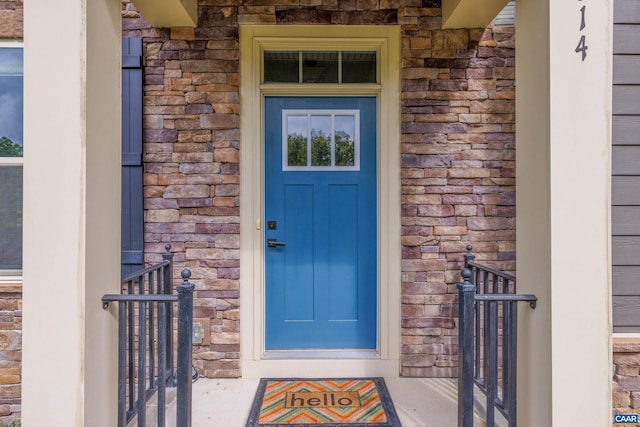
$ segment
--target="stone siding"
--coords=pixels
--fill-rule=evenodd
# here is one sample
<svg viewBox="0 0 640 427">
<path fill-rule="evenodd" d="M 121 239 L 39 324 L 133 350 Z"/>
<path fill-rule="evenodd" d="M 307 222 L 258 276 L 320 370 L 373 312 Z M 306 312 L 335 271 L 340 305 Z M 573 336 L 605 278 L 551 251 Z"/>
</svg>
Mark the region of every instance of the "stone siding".
<svg viewBox="0 0 640 427">
<path fill-rule="evenodd" d="M 514 27 L 499 27 L 482 30 L 440 30 L 440 8 L 405 7 L 399 14 L 402 26 L 402 353 L 401 375 L 405 376 L 452 377 L 457 376 L 457 289 L 466 245 L 472 244 L 478 260 L 507 271 L 515 270 L 515 52 Z"/>
<path fill-rule="evenodd" d="M 239 376 L 239 163 L 239 24 L 400 24 L 402 34 L 402 376 L 452 377 L 456 375 L 456 289 L 465 246 L 472 243 L 479 259 L 511 272 L 515 266 L 514 193 L 514 27 L 489 28 L 485 30 L 441 30 L 441 7 L 437 0 L 282 0 L 278 1 L 200 0 L 198 28 L 154 29 L 125 0 L 123 28 L 126 36 L 144 37 L 145 75 L 144 101 L 146 262 L 159 261 L 165 243 L 172 243 L 178 271 L 183 265 L 192 269 L 196 285 L 195 318 L 210 319 L 210 344 L 196 347 L 196 366 L 205 376 Z"/>
<path fill-rule="evenodd" d="M 614 413 L 628 414 L 633 413 L 640 413 L 640 339 L 618 339 L 614 338 L 613 347 L 613 409 Z"/>
<path fill-rule="evenodd" d="M 5 0 L 0 2 L 0 39 L 21 39 L 23 36 L 23 0 Z"/>
<path fill-rule="evenodd" d="M 144 157 L 145 261 L 151 263 L 160 261 L 165 243 L 171 243 L 176 273 L 185 267 L 190 268 L 196 288 L 193 317 L 209 328 L 201 345 L 194 347 L 195 367 L 204 375 L 211 377 L 240 377 L 239 296 L 239 54 L 237 16 L 233 7 L 200 7 L 200 28 L 154 29 L 128 3 L 124 2 L 123 32 L 125 36 L 144 37 Z"/>
<path fill-rule="evenodd" d="M 21 366 L 22 344 L 22 284 L 12 284 L 2 283 L 0 287 L 0 425 L 9 424 L 20 419 L 21 407 Z"/>
</svg>

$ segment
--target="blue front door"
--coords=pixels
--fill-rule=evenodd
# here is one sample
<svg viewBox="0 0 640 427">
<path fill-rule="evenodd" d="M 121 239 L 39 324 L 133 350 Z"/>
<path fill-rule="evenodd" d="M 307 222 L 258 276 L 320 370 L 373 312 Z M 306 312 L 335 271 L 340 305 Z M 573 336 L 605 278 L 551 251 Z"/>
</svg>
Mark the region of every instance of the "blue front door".
<svg viewBox="0 0 640 427">
<path fill-rule="evenodd" d="M 265 191 L 266 349 L 376 349 L 377 326 L 377 220 L 376 97 L 274 97 L 265 97 Z"/>
</svg>

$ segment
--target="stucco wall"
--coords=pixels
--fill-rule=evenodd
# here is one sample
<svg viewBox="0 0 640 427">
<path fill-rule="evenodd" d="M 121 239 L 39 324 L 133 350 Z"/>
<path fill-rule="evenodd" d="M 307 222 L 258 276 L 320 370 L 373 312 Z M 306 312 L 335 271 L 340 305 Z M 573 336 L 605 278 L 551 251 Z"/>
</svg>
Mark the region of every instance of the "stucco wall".
<svg viewBox="0 0 640 427">
<path fill-rule="evenodd" d="M 179 269 L 182 264 L 192 269 L 197 286 L 194 317 L 211 319 L 211 345 L 198 346 L 195 352 L 196 366 L 207 376 L 240 376 L 239 359 L 239 189 L 239 64 L 238 29 L 240 23 L 273 24 L 401 24 L 402 31 L 402 376 L 456 376 L 456 288 L 465 246 L 472 243 L 479 260 L 488 261 L 499 268 L 513 271 L 515 258 L 514 205 L 514 27 L 501 27 L 478 30 L 441 30 L 441 11 L 439 1 L 330 1 L 309 2 L 245 3 L 230 1 L 200 1 L 198 28 L 153 29 L 126 3 L 123 24 L 125 36 L 144 37 L 145 57 L 144 137 L 145 141 L 145 248 L 147 262 L 158 261 L 166 242 L 172 243 Z"/>
</svg>

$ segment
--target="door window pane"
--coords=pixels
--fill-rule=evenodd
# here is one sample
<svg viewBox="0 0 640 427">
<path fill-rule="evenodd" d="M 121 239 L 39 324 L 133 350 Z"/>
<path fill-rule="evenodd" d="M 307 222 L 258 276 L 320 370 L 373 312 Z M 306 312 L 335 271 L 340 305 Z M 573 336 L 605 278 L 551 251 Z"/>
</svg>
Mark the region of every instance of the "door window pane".
<svg viewBox="0 0 640 427">
<path fill-rule="evenodd" d="M 335 132 L 334 136 L 335 142 L 335 166 L 355 166 L 355 117 L 352 115 L 335 115 Z"/>
<path fill-rule="evenodd" d="M 312 149 L 311 154 L 311 166 L 331 166 L 331 116 L 317 116 L 311 115 L 311 145 Z"/>
<path fill-rule="evenodd" d="M 308 163 L 307 159 L 308 121 L 308 116 L 287 116 L 287 162 L 288 166 L 306 166 Z"/>
</svg>

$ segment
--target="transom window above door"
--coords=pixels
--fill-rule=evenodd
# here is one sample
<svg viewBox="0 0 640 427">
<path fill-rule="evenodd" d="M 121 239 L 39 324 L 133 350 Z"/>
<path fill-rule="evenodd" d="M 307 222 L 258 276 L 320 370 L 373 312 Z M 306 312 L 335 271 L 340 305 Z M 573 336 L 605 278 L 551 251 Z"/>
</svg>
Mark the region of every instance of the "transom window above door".
<svg viewBox="0 0 640 427">
<path fill-rule="evenodd" d="M 264 70 L 263 79 L 264 83 L 331 83 L 335 84 L 350 83 L 377 83 L 377 51 L 339 51 L 265 50 L 264 55 Z"/>
<path fill-rule="evenodd" d="M 297 171 L 347 170 L 356 171 L 360 169 L 359 110 L 283 110 L 283 151 L 282 165 L 284 171 Z"/>
</svg>

